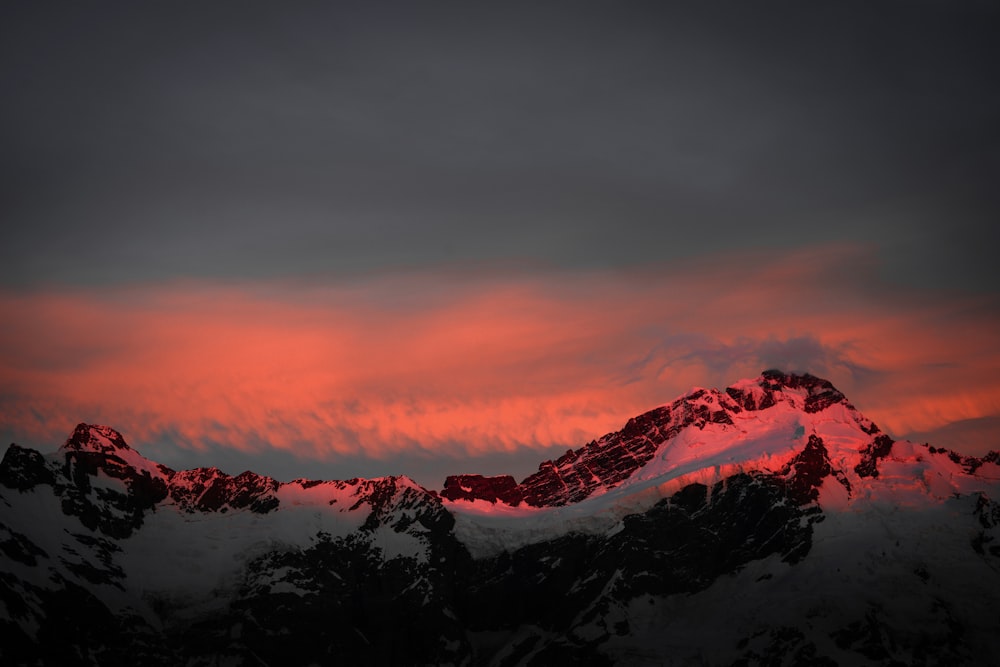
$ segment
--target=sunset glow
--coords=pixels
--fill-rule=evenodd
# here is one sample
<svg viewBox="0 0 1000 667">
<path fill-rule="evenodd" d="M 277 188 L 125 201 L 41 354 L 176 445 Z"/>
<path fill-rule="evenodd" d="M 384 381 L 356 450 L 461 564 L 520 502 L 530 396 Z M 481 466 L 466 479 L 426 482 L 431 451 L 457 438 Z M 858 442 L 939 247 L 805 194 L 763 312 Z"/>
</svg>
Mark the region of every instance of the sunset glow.
<svg viewBox="0 0 1000 667">
<path fill-rule="evenodd" d="M 869 251 L 851 247 L 806 250 L 778 258 L 748 255 L 718 257 L 712 262 L 657 272 L 629 271 L 539 275 L 515 280 L 466 271 L 401 275 L 345 285 L 303 281 L 235 284 L 177 283 L 99 291 L 49 291 L 1 297 L 8 323 L 0 334 L 5 390 L 0 417 L 18 442 L 57 444 L 78 420 L 108 423 L 123 431 L 134 445 L 166 438 L 191 451 L 212 444 L 262 454 L 273 448 L 321 461 L 347 455 L 377 458 L 421 451 L 455 457 L 563 446 L 573 448 L 618 427 L 629 417 L 670 400 L 694 386 L 723 386 L 773 366 L 829 377 L 866 414 L 894 435 L 935 430 L 953 422 L 1000 415 L 1000 351 L 996 311 L 984 300 L 906 291 L 879 280 Z M 970 453 L 988 449 L 988 442 L 947 442 Z"/>
</svg>

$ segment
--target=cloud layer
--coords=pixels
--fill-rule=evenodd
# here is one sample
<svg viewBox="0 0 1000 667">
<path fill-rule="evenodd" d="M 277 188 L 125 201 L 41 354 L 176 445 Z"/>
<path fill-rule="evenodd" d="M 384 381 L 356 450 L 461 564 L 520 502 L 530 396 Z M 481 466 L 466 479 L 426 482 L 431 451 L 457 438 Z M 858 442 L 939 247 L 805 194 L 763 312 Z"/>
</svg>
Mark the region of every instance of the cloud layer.
<svg viewBox="0 0 1000 667">
<path fill-rule="evenodd" d="M 28 445 L 59 443 L 78 420 L 115 425 L 134 445 L 167 440 L 185 451 L 224 446 L 264 456 L 274 449 L 321 462 L 343 457 L 389 458 L 423 452 L 448 458 L 534 451 L 555 445 L 575 447 L 618 427 L 630 417 L 698 386 L 723 386 L 771 367 L 810 372 L 831 379 L 862 411 L 891 433 L 957 433 L 961 442 L 939 442 L 973 453 L 999 446 L 989 429 L 972 438 L 948 425 L 1000 416 L 1000 310 L 992 297 L 910 291 L 882 278 L 874 255 L 861 247 L 838 246 L 781 254 L 729 254 L 658 270 L 540 273 L 511 279 L 498 272 L 460 270 L 399 275 L 349 283 L 318 280 L 235 284 L 177 283 L 108 290 L 3 293 L 0 300 L 6 323 L 0 332 L 0 419 L 9 437 Z"/>
</svg>

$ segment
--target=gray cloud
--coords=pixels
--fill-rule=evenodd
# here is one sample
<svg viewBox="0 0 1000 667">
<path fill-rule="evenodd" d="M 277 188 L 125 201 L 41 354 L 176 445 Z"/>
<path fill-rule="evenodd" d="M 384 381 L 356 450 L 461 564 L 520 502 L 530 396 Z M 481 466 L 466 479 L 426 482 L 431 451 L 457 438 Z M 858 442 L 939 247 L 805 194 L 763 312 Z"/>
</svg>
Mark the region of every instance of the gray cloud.
<svg viewBox="0 0 1000 667">
<path fill-rule="evenodd" d="M 897 280 L 994 289 L 997 282 L 989 249 L 996 241 L 1000 98 L 996 91 L 998 11 L 989 5 L 847 3 L 824 7 L 765 5 L 668 9 L 656 5 L 539 7 L 506 3 L 485 9 L 464 4 L 269 6 L 173 3 L 161 6 L 7 7 L 0 31 L 0 77 L 8 102 L 0 111 L 0 190 L 7 223 L 0 255 L 0 280 L 9 284 L 117 282 L 191 276 L 239 277 L 317 272 L 346 273 L 452 262 L 497 262 L 513 258 L 562 267 L 656 264 L 727 248 L 786 248 L 844 239 L 862 239 L 881 247 Z"/>
</svg>

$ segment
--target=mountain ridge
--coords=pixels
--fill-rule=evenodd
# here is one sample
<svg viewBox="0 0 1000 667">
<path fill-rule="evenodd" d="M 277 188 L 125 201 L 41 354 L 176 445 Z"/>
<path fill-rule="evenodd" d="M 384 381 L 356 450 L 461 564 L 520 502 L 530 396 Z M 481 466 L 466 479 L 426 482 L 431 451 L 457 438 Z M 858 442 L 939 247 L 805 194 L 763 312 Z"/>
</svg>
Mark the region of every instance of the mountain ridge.
<svg viewBox="0 0 1000 667">
<path fill-rule="evenodd" d="M 817 441 L 827 459 L 830 473 L 835 475 L 850 495 L 852 486 L 848 478 L 878 478 L 879 463 L 891 455 L 896 442 L 860 413 L 830 381 L 811 375 L 768 370 L 756 378 L 738 381 L 723 390 L 695 388 L 671 402 L 629 419 L 621 430 L 607 434 L 552 461 L 542 461 L 537 470 L 518 483 L 509 475 L 488 476 L 465 474 L 447 476 L 442 490 L 427 489 L 405 475 L 343 480 L 313 480 L 300 478 L 285 483 L 249 470 L 233 476 L 211 466 L 178 471 L 148 459 L 129 446 L 121 434 L 109 426 L 80 423 L 56 453 L 46 455 L 11 444 L 0 463 L 0 484 L 23 490 L 37 483 L 54 483 L 57 464 L 85 490 L 96 471 L 123 482 L 127 495 L 118 501 L 118 509 L 129 516 L 99 524 L 112 534 L 125 535 L 141 523 L 143 513 L 167 500 L 186 512 L 226 512 L 245 509 L 262 514 L 278 509 L 281 497 L 295 489 L 366 488 L 383 483 L 408 486 L 442 499 L 453 513 L 484 513 L 503 508 L 559 508 L 602 497 L 610 492 L 631 493 L 630 487 L 656 486 L 655 493 L 633 493 L 648 500 L 632 507 L 636 510 L 693 482 L 710 484 L 728 474 L 757 468 L 788 473 L 792 458 Z M 783 410 L 789 414 L 816 415 L 837 407 L 834 418 L 856 430 L 848 447 L 837 447 L 838 463 L 832 463 L 821 433 L 797 421 L 794 436 L 781 443 L 780 451 L 750 451 L 749 455 L 705 458 L 703 443 L 692 449 L 693 457 L 682 466 L 664 466 L 653 458 L 662 455 L 672 441 L 689 433 L 719 432 L 725 446 L 720 453 L 727 454 L 737 436 L 731 430 L 761 428 L 756 422 Z M 968 475 L 995 464 L 1000 472 L 1000 452 L 994 450 L 979 458 L 924 444 L 930 458 L 942 456 Z M 85 494 L 67 492 L 63 509 L 77 513 L 90 528 L 98 525 L 97 513 Z"/>
<path fill-rule="evenodd" d="M 233 476 L 211 467 L 177 471 L 144 458 L 111 427 L 83 424 L 51 455 L 11 444 L 0 465 L 0 630 L 9 639 L 0 645 L 3 664 L 102 664 L 200 665 L 325 664 L 333 654 L 343 663 L 384 665 L 715 664 L 987 664 L 1000 649 L 994 610 L 1000 605 L 1000 463 L 996 451 L 980 458 L 887 437 L 827 381 L 811 376 L 769 371 L 721 390 L 699 389 L 627 421 L 623 427 L 547 463 L 518 483 L 512 477 L 450 476 L 440 493 L 403 476 L 283 482 L 249 471 Z"/>
<path fill-rule="evenodd" d="M 689 427 L 703 429 L 709 423 L 732 425 L 734 413 L 766 410 L 779 402 L 793 400 L 788 390 L 801 392 L 801 408 L 808 413 L 817 413 L 838 402 L 856 412 L 845 396 L 828 381 L 809 374 L 787 374 L 777 370 L 768 370 L 756 379 L 741 381 L 723 390 L 696 388 L 671 402 L 630 419 L 621 430 L 601 437 L 576 450 L 571 449 L 559 459 L 541 463 L 537 472 L 517 484 L 509 475 L 487 477 L 466 474 L 447 477 L 441 496 L 451 500 L 498 500 L 516 507 L 522 502 L 535 507 L 567 504 L 583 499 L 599 488 L 613 488 L 651 460 L 659 445 Z M 872 435 L 880 433 L 879 427 L 858 413 L 857 418 L 862 430 Z M 870 459 L 885 451 L 885 446 L 871 449 Z M 880 442 L 887 443 L 889 437 L 884 435 Z"/>
<path fill-rule="evenodd" d="M 515 507 L 522 503 L 534 507 L 560 506 L 585 499 L 596 491 L 613 488 L 649 462 L 659 446 L 687 428 L 704 429 L 707 424 L 733 424 L 733 416 L 743 411 L 760 412 L 783 402 L 796 402 L 806 413 L 817 413 L 837 403 L 850 410 L 860 429 L 873 437 L 860 451 L 855 471 L 862 476 L 878 476 L 877 462 L 889 454 L 895 441 L 864 416 L 827 380 L 808 374 L 793 374 L 771 369 L 752 379 L 742 380 L 722 390 L 696 387 L 673 401 L 629 419 L 621 430 L 606 434 L 577 449 L 571 449 L 559 459 L 540 462 L 537 471 L 518 482 L 508 474 L 485 476 L 469 472 L 446 476 L 442 490 L 424 488 L 450 501 L 479 500 L 502 503 Z M 81 459 L 103 456 L 104 465 L 113 468 L 117 462 L 124 474 L 129 467 L 164 479 L 181 501 L 204 510 L 220 510 L 224 505 L 242 509 L 253 495 L 267 504 L 267 496 L 281 485 L 295 483 L 314 485 L 338 480 L 296 479 L 286 483 L 248 469 L 232 476 L 212 466 L 177 471 L 146 458 L 127 444 L 123 436 L 110 426 L 80 423 L 55 455 Z M 944 448 L 932 448 L 931 454 L 944 453 L 970 471 L 1000 460 L 1000 452 L 994 450 L 981 457 L 963 455 Z M 404 474 L 387 476 L 415 483 Z"/>
</svg>

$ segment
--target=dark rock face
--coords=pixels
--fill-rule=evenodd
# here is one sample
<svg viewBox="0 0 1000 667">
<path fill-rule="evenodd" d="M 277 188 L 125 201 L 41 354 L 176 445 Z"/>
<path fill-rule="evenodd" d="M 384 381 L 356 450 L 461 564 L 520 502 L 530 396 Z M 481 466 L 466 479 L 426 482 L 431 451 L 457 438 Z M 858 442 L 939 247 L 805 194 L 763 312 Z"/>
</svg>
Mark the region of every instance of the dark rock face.
<svg viewBox="0 0 1000 667">
<path fill-rule="evenodd" d="M 808 391 L 804 407 L 805 411 L 809 413 L 819 412 L 838 402 L 846 402 L 846 397 L 828 381 L 808 374 L 801 375 L 793 374 L 787 374 L 777 370 L 769 370 L 762 373 L 762 384 L 773 390 L 785 387 L 793 389 L 804 389 Z"/>
<path fill-rule="evenodd" d="M 0 618 L 0 633 L 5 638 L 0 650 L 0 657 L 5 665 L 42 665 L 47 666 L 68 665 L 119 665 L 142 664 L 159 665 L 178 664 L 176 654 L 165 643 L 166 639 L 140 616 L 127 612 L 115 614 L 88 588 L 59 576 L 54 586 L 45 588 L 4 576 L 0 580 L 0 602 L 4 603 L 12 618 Z M 30 616 L 31 611 L 25 600 L 30 600 L 44 611 L 36 634 L 28 634 L 16 620 Z"/>
<path fill-rule="evenodd" d="M 729 387 L 725 390 L 727 395 L 736 405 L 745 410 L 763 410 L 774 406 L 775 402 L 774 391 L 767 391 L 772 385 L 768 384 L 763 393 L 752 392 L 740 387 Z"/>
<path fill-rule="evenodd" d="M 862 477 L 879 477 L 878 461 L 885 458 L 890 454 L 894 441 L 887 435 L 882 434 L 875 437 L 872 442 L 861 451 L 861 460 L 855 467 L 855 472 Z"/>
<path fill-rule="evenodd" d="M 144 514 L 167 496 L 167 481 L 159 474 L 151 475 L 148 470 L 137 470 L 123 457 L 133 452 L 114 430 L 81 424 L 60 451 L 63 462 L 48 460 L 36 452 L 11 445 L 0 464 L 0 486 L 21 491 L 48 485 L 60 500 L 64 514 L 79 518 L 83 526 L 114 538 L 127 537 L 142 524 Z M 98 473 L 118 483 L 95 486 L 92 482 Z M 163 470 L 172 473 L 169 469 L 159 466 Z"/>
<path fill-rule="evenodd" d="M 467 475 L 448 476 L 440 495 L 444 498 L 451 500 L 473 500 L 480 499 L 495 503 L 499 501 L 514 506 L 518 506 L 523 499 L 522 493 L 517 483 L 511 475 L 505 475 L 489 477 L 471 474 Z"/>
<path fill-rule="evenodd" d="M 624 517 L 622 529 L 608 538 L 574 534 L 520 548 L 514 552 L 475 563 L 465 585 L 471 598 L 464 617 L 471 630 L 506 629 L 534 656 L 526 663 L 520 662 L 516 654 L 504 664 L 545 664 L 571 657 L 586 664 L 611 664 L 596 646 L 613 635 L 626 635 L 631 631 L 627 619 L 604 625 L 603 636 L 583 641 L 581 629 L 613 616 L 609 609 L 642 597 L 690 594 L 710 586 L 720 575 L 737 570 L 748 562 L 775 554 L 791 564 L 800 560 L 810 551 L 812 525 L 824 517 L 817 507 L 793 503 L 788 481 L 779 475 L 738 475 L 722 480 L 711 488 L 694 483 L 643 513 Z M 476 656 L 488 663 L 491 656 Z M 803 489 L 810 482 L 802 479 Z"/>
<path fill-rule="evenodd" d="M 0 485 L 21 491 L 29 489 L 39 485 L 53 485 L 56 477 L 46 464 L 44 457 L 36 451 L 20 447 L 15 444 L 11 444 L 0 462 Z"/>
<path fill-rule="evenodd" d="M 1000 451 L 995 450 L 991 450 L 981 457 L 963 455 L 945 448 L 937 448 L 932 446 L 928 446 L 929 452 L 933 454 L 944 454 L 948 456 L 950 460 L 964 467 L 967 473 L 972 474 L 976 473 L 982 466 L 991 463 L 1000 463 Z"/>
<path fill-rule="evenodd" d="M 780 473 L 785 476 L 789 495 L 797 504 L 802 505 L 818 500 L 818 488 L 826 477 L 833 475 L 842 486 L 850 493 L 851 489 L 850 483 L 842 471 L 835 470 L 831 464 L 828 452 L 821 438 L 814 434 L 809 436 L 806 447 L 787 464 Z"/>
<path fill-rule="evenodd" d="M 111 455 L 115 455 L 123 451 L 133 451 L 127 444 L 121 434 L 109 427 L 80 423 L 76 427 L 73 433 L 68 439 L 61 449 L 75 451 L 83 451 Z"/>
<path fill-rule="evenodd" d="M 520 485 L 526 504 L 536 506 L 559 506 L 584 499 L 600 486 L 613 486 L 625 480 L 636 470 L 650 460 L 660 443 L 678 433 L 683 426 L 672 423 L 673 408 L 665 406 L 631 419 L 621 431 L 608 435 L 577 450 L 571 450 L 555 461 L 547 461 L 541 464 L 538 471 L 524 480 Z"/>
<path fill-rule="evenodd" d="M 0 550 L 6 558 L 28 566 L 33 566 L 37 565 L 39 557 L 47 557 L 47 553 L 24 535 L 15 531 L 4 525 L 0 525 Z"/>
<path fill-rule="evenodd" d="M 177 504 L 189 512 L 200 511 L 226 511 L 230 509 L 248 508 L 257 513 L 266 513 L 277 508 L 279 501 L 274 495 L 278 488 L 278 483 L 274 479 L 246 471 L 235 477 L 223 473 L 216 468 L 199 468 L 176 473 L 171 477 L 170 496 Z"/>
<path fill-rule="evenodd" d="M 452 606 L 453 587 L 448 578 L 452 564 L 422 563 L 411 557 L 387 558 L 378 547 L 359 537 L 321 539 L 314 547 L 301 551 L 271 553 L 249 563 L 246 582 L 226 614 L 188 629 L 176 639 L 179 646 L 200 646 L 199 651 L 211 655 L 236 648 L 244 655 L 255 655 L 266 664 L 307 665 L 330 655 L 345 664 L 405 665 L 410 664 L 458 664 L 471 653 L 469 642 Z M 234 641 L 232 627 L 240 625 L 240 636 Z M 293 633 L 283 632 L 282 628 L 295 628 Z M 277 582 L 273 572 L 283 573 Z"/>
<path fill-rule="evenodd" d="M 142 525 L 144 514 L 167 496 L 167 483 L 162 477 L 153 477 L 146 471 L 140 472 L 129 466 L 114 454 L 71 450 L 65 451 L 63 471 L 71 484 L 55 483 L 54 488 L 62 498 L 63 510 L 66 514 L 78 516 L 86 527 L 116 538 L 126 537 Z M 92 481 L 99 472 L 111 478 L 121 480 L 121 485 L 116 488 L 94 487 Z"/>
<path fill-rule="evenodd" d="M 356 511 L 364 505 L 370 506 L 370 511 L 361 528 L 362 531 L 373 531 L 383 525 L 388 525 L 396 532 L 404 532 L 414 528 L 420 530 L 426 529 L 432 532 L 450 529 L 454 522 L 453 517 L 444 509 L 436 495 L 410 483 L 402 477 L 388 477 L 375 480 L 356 480 L 360 485 L 357 501 L 351 506 L 350 511 Z"/>
<path fill-rule="evenodd" d="M 995 566 L 1000 566 L 1000 503 L 995 502 L 985 494 L 979 494 L 974 513 L 979 523 L 981 529 L 976 532 L 971 541 L 972 548 L 988 561 L 993 559 Z"/>
</svg>

